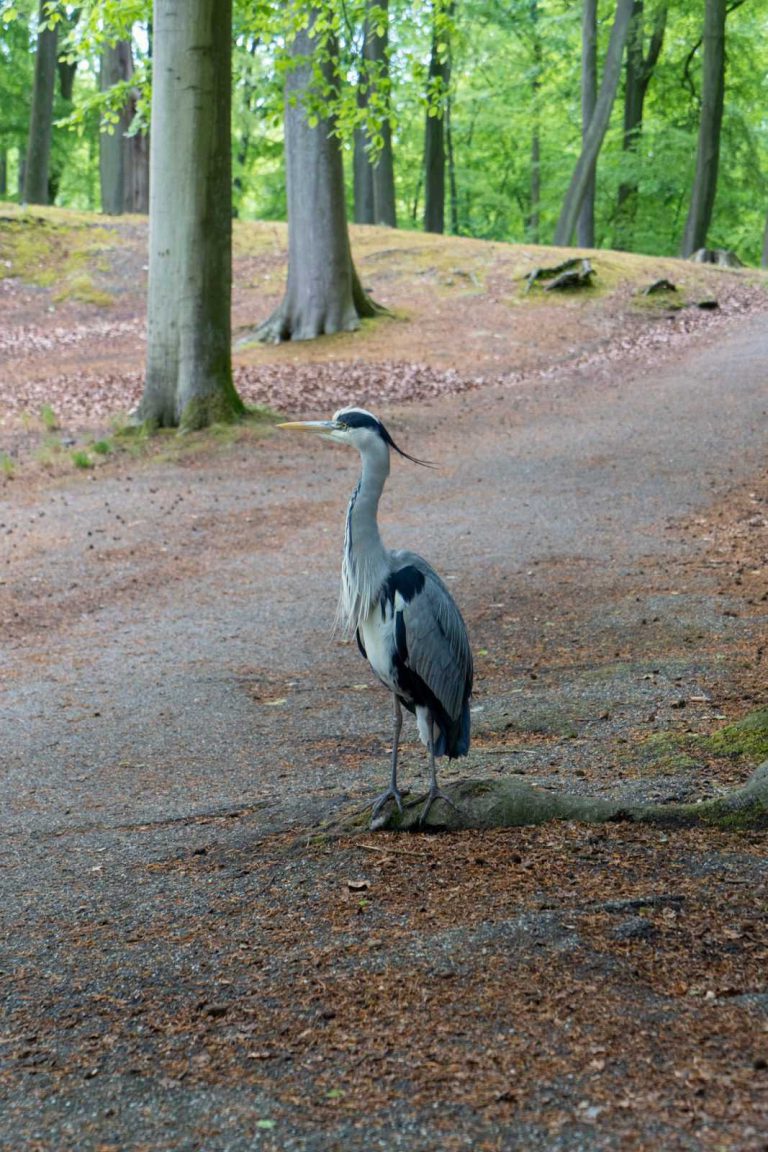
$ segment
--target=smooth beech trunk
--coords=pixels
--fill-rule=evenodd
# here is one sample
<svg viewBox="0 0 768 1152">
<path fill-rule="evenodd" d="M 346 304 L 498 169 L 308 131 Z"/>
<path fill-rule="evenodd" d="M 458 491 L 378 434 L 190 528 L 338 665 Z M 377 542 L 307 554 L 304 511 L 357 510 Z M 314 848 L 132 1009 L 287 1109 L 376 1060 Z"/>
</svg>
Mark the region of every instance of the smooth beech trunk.
<svg viewBox="0 0 768 1152">
<path fill-rule="evenodd" d="M 149 274 L 146 381 L 137 419 L 152 426 L 195 428 L 234 417 L 244 410 L 232 384 L 230 314 L 231 292 L 231 157 L 230 132 L 231 70 L 231 0 L 154 0 Z"/>
<path fill-rule="evenodd" d="M 530 208 L 526 221 L 526 239 L 534 243 L 539 243 L 540 237 L 541 167 L 541 113 L 540 104 L 541 78 L 543 63 L 543 48 L 539 25 L 539 17 L 538 0 L 530 0 L 529 11 L 531 23 L 532 50 L 533 64 L 531 79 L 532 112 L 531 118 L 530 161 Z"/>
<path fill-rule="evenodd" d="M 625 153 L 631 153 L 637 150 L 642 130 L 646 94 L 662 48 L 666 26 L 668 7 L 666 0 L 658 6 L 647 53 L 644 46 L 644 0 L 635 0 L 633 15 L 627 42 L 622 148 Z M 635 178 L 623 181 L 618 190 L 615 246 L 619 248 L 629 248 L 632 242 L 638 195 L 638 184 Z"/>
<path fill-rule="evenodd" d="M 450 58 L 445 49 L 441 48 L 437 28 L 433 25 L 432 40 L 428 75 L 428 97 L 437 85 L 440 95 L 440 105 L 439 109 L 428 107 L 425 124 L 424 165 L 424 187 L 425 191 L 424 230 L 428 232 L 444 233 L 446 172 L 445 115 L 444 117 L 445 96 L 450 80 Z"/>
<path fill-rule="evenodd" d="M 122 112 L 112 132 L 101 132 L 99 139 L 100 179 L 102 213 L 109 215 L 120 215 L 125 209 L 126 159 L 125 134 L 130 124 L 127 107 Z M 100 90 L 105 92 L 119 82 L 128 80 L 132 72 L 132 64 L 130 44 L 124 40 L 105 46 L 102 52 L 100 75 Z"/>
<path fill-rule="evenodd" d="M 571 179 L 555 232 L 554 244 L 564 246 L 570 245 L 595 164 L 607 130 L 620 76 L 623 54 L 632 15 L 634 0 L 618 0 L 605 61 L 602 81 L 596 101 L 593 115 L 582 143 L 582 149 Z"/>
<path fill-rule="evenodd" d="M 597 19 L 597 0 L 583 0 L 582 27 L 581 109 L 582 115 L 582 141 L 585 142 L 594 113 L 597 96 L 597 54 L 598 42 Z M 595 237 L 594 217 L 595 212 L 596 157 L 589 168 L 581 207 L 577 224 L 577 236 L 579 245 L 585 247 L 594 247 Z"/>
<path fill-rule="evenodd" d="M 706 0 L 703 40 L 703 69 L 701 110 L 694 181 L 680 254 L 687 258 L 700 248 L 705 247 L 716 195 L 719 161 L 720 135 L 723 115 L 725 80 L 725 46 L 726 0 Z"/>
<path fill-rule="evenodd" d="M 375 220 L 373 169 L 368 152 L 368 134 L 363 126 L 359 125 L 354 129 L 353 148 L 353 174 L 354 222 L 361 224 L 373 224 Z M 364 106 L 365 98 L 362 94 L 358 94 L 358 106 Z"/>
<path fill-rule="evenodd" d="M 309 116 L 306 103 L 314 96 L 315 75 L 312 58 L 317 46 L 313 31 L 317 12 L 312 9 L 308 27 L 297 32 L 291 48 L 292 62 L 285 81 L 285 152 L 289 242 L 287 287 L 283 301 L 270 318 L 256 331 L 259 339 L 269 342 L 312 339 L 322 335 L 358 329 L 361 317 L 376 315 L 378 310 L 362 289 L 352 261 L 346 215 L 342 156 L 333 117 L 315 112 Z M 327 47 L 318 63 L 325 87 L 334 86 L 333 54 Z"/>
<path fill-rule="evenodd" d="M 113 133 L 100 133 L 100 176 L 102 212 L 109 215 L 118 215 L 125 212 L 146 213 L 148 209 L 149 171 L 149 153 L 148 138 L 140 134 L 132 136 L 127 135 L 135 113 L 135 96 L 131 95 L 127 100 Z M 105 91 L 117 83 L 130 80 L 133 74 L 133 59 L 130 41 L 119 41 L 104 47 L 102 54 L 100 78 L 101 91 Z"/>
<path fill-rule="evenodd" d="M 356 129 L 354 140 L 354 170 L 355 222 L 371 223 L 396 227 L 396 213 L 391 125 L 389 119 L 389 58 L 388 35 L 388 0 L 368 0 L 364 31 L 362 78 L 365 90 L 359 93 L 358 102 L 364 108 L 375 98 L 384 104 L 386 116 L 381 126 L 382 145 L 375 159 L 371 161 L 368 134 L 363 127 Z"/>
<path fill-rule="evenodd" d="M 52 132 L 54 91 L 57 68 L 57 29 L 42 27 L 47 17 L 46 0 L 40 0 L 39 11 L 40 27 L 38 33 L 28 141 L 24 168 L 23 199 L 26 204 L 49 204 L 49 167 Z"/>
</svg>

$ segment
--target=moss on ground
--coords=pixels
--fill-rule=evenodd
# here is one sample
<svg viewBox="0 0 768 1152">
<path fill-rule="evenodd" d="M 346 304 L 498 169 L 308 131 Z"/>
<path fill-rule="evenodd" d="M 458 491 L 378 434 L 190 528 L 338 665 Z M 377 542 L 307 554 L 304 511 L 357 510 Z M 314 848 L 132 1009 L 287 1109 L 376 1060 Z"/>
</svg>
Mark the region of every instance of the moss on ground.
<svg viewBox="0 0 768 1152">
<path fill-rule="evenodd" d="M 54 289 L 53 299 L 59 303 L 71 300 L 107 308 L 112 302 L 112 296 L 96 285 L 93 276 L 107 269 L 106 255 L 123 242 L 119 230 L 101 227 L 97 217 L 46 209 L 30 211 L 12 208 L 0 215 L 0 278 L 16 278 L 40 287 Z"/>
<path fill-rule="evenodd" d="M 679 772 L 684 772 L 696 767 L 698 761 L 691 751 L 691 737 L 673 732 L 653 732 L 645 739 L 639 749 L 639 758 L 645 774 L 654 773 L 673 774 Z M 638 750 L 633 748 L 633 755 Z"/>
<path fill-rule="evenodd" d="M 704 746 L 708 745 L 713 754 L 734 759 L 747 759 L 759 762 L 768 758 L 768 708 L 752 712 L 740 720 L 723 728 L 710 737 L 698 738 Z"/>
<path fill-rule="evenodd" d="M 720 758 L 735 761 L 746 761 L 758 763 L 768 759 L 768 709 L 760 709 L 710 735 L 673 732 L 652 733 L 644 740 L 640 748 L 641 763 L 646 771 L 672 772 L 689 770 L 696 767 L 703 760 Z"/>
</svg>

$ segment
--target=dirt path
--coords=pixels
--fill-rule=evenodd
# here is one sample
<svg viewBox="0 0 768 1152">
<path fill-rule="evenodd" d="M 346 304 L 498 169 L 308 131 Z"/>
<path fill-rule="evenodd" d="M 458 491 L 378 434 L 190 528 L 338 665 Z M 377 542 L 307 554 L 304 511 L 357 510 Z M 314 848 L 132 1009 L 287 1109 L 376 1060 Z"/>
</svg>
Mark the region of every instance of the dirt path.
<svg viewBox="0 0 768 1152">
<path fill-rule="evenodd" d="M 344 511 L 357 463 L 341 450 L 273 435 L 176 458 L 116 462 L 98 473 L 7 491 L 2 507 L 2 752 L 0 1146 L 9 1149 L 436 1149 L 765 1149 L 768 1124 L 765 835 L 718 831 L 669 836 L 619 825 L 597 830 L 569 825 L 496 834 L 399 839 L 385 835 L 312 843 L 307 834 L 322 816 L 370 799 L 385 777 L 389 707 L 357 653 L 331 636 Z M 753 763 L 685 746 L 757 706 L 764 691 L 767 337 L 762 316 L 697 351 L 687 347 L 651 370 L 634 357 L 518 386 L 488 387 L 382 413 L 403 445 L 444 466 L 426 475 L 397 463 L 384 499 L 384 538 L 423 551 L 451 582 L 468 620 L 478 663 L 473 752 L 457 774 L 519 773 L 546 786 L 660 799 L 705 796 L 746 777 Z M 420 746 L 407 745 L 403 777 L 424 783 Z"/>
</svg>

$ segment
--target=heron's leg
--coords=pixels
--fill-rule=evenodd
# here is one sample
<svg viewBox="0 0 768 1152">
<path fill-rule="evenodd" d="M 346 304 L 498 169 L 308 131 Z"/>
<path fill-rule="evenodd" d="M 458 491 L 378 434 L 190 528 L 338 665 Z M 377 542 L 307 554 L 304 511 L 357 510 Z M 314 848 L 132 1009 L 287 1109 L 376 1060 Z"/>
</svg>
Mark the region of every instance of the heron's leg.
<svg viewBox="0 0 768 1152">
<path fill-rule="evenodd" d="M 459 813 L 459 809 L 453 801 L 439 786 L 437 780 L 434 746 L 434 722 L 430 719 L 428 749 L 430 760 L 430 769 L 431 781 L 428 796 L 419 818 L 419 825 L 424 824 L 433 802 L 437 799 L 441 799 Z"/>
<path fill-rule="evenodd" d="M 402 812 L 402 794 L 397 785 L 397 768 L 399 741 L 402 725 L 402 709 L 397 695 L 393 694 L 394 703 L 391 772 L 391 778 L 389 788 L 374 801 L 372 809 L 371 824 L 372 828 L 378 827 L 385 821 L 377 819 L 381 809 L 390 798 L 395 800 L 398 810 Z"/>
</svg>

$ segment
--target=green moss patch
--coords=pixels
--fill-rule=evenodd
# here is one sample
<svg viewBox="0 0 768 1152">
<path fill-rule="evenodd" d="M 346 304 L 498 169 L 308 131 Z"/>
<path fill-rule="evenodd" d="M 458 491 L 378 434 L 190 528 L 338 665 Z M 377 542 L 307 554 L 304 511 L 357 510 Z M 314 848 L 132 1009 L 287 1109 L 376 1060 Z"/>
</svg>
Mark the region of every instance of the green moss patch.
<svg viewBox="0 0 768 1152">
<path fill-rule="evenodd" d="M 93 274 L 104 270 L 106 254 L 123 242 L 119 232 L 93 223 L 93 219 L 47 210 L 41 214 L 19 210 L 0 217 L 0 278 L 17 278 L 39 287 L 56 289 L 53 297 L 56 302 L 72 300 L 104 307 L 111 305 L 112 297 L 95 284 Z"/>
<path fill-rule="evenodd" d="M 727 726 L 708 738 L 700 738 L 704 744 L 708 746 L 713 754 L 734 759 L 747 759 L 759 762 L 768 759 L 768 708 L 750 713 L 741 720 Z"/>
<path fill-rule="evenodd" d="M 707 760 L 724 759 L 758 764 L 768 759 L 768 709 L 760 709 L 710 735 L 670 732 L 651 733 L 642 743 L 639 750 L 640 761 L 645 771 L 671 773 L 689 770 Z"/>
<path fill-rule="evenodd" d="M 692 753 L 690 737 L 670 732 L 654 732 L 647 737 L 640 747 L 640 762 L 645 772 L 652 773 L 671 774 L 688 771 L 696 767 L 698 761 Z"/>
</svg>

